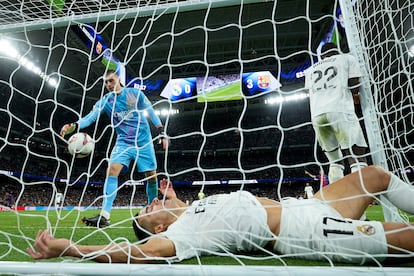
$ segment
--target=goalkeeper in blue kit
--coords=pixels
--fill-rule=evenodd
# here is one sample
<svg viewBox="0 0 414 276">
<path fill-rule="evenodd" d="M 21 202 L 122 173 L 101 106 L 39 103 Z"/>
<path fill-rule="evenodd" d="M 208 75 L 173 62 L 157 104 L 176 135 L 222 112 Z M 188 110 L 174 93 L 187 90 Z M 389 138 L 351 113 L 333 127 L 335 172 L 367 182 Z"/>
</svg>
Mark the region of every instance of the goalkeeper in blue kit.
<svg viewBox="0 0 414 276">
<path fill-rule="evenodd" d="M 135 160 L 138 172 L 144 172 L 146 178 L 148 178 L 146 189 L 149 204 L 158 196 L 158 183 L 156 173 L 157 166 L 154 148 L 149 124 L 144 114 L 146 112 L 154 125 L 157 129 L 160 137 L 163 149 L 167 148 L 167 142 L 163 130 L 163 126 L 159 118 L 155 113 L 150 102 L 144 94 L 139 89 L 122 87 L 119 77 L 115 71 L 107 71 L 105 78 L 105 85 L 109 92 L 98 101 L 91 112 L 76 122 L 64 125 L 60 133 L 62 137 L 73 132 L 87 127 L 96 121 L 101 114 L 104 113 L 109 116 L 111 123 L 117 134 L 116 143 L 112 150 L 109 162 L 109 166 L 104 186 L 104 195 L 101 213 L 95 217 L 89 218 L 82 218 L 82 221 L 89 226 L 104 227 L 109 226 L 110 214 L 113 203 L 116 197 L 118 185 L 118 176 L 124 167 L 128 168 L 131 161 Z"/>
</svg>

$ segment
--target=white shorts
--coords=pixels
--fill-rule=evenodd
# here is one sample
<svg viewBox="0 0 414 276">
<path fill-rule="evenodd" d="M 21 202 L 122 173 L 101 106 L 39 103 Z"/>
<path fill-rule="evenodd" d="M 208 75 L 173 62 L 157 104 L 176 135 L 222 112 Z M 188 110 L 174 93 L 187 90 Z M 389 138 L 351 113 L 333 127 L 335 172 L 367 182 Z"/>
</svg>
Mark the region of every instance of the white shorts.
<svg viewBox="0 0 414 276">
<path fill-rule="evenodd" d="M 368 147 L 364 137 L 363 132 L 357 117 L 355 114 L 337 113 L 332 112 L 319 115 L 313 118 L 312 119 L 313 127 L 320 145 L 323 150 L 329 152 L 334 150 L 340 147 L 342 149 L 350 149 L 354 145 L 361 147 Z"/>
<path fill-rule="evenodd" d="M 290 257 L 313 260 L 327 260 L 329 259 L 334 261 L 360 264 L 374 260 L 381 261 L 385 259 L 387 252 L 387 247 L 386 238 L 382 223 L 374 221 L 362 221 L 345 219 L 333 208 L 329 204 L 318 199 L 300 200 L 293 198 L 282 201 L 282 215 L 280 227 L 280 233 L 274 247 L 274 251 L 287 257 Z"/>
</svg>

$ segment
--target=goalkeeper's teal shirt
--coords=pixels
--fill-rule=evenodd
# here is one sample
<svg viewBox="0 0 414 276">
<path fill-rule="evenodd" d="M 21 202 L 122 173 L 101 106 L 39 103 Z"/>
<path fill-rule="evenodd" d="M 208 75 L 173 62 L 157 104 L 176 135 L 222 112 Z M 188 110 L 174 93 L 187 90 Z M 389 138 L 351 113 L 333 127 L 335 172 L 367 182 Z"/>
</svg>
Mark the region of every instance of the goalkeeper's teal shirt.
<svg viewBox="0 0 414 276">
<path fill-rule="evenodd" d="M 147 98 L 142 91 L 134 88 L 123 88 L 121 93 L 117 94 L 113 92 L 108 93 L 100 100 L 96 103 L 92 111 L 84 117 L 78 120 L 79 128 L 82 129 L 87 127 L 97 120 L 97 119 L 103 112 L 110 118 L 112 126 L 115 128 L 117 135 L 117 144 L 121 143 L 126 144 L 132 144 L 142 146 L 149 143 L 152 139 L 150 128 L 146 116 L 146 113 L 154 125 L 155 126 L 161 126 L 161 122 L 159 118 L 155 113 L 150 101 Z"/>
</svg>

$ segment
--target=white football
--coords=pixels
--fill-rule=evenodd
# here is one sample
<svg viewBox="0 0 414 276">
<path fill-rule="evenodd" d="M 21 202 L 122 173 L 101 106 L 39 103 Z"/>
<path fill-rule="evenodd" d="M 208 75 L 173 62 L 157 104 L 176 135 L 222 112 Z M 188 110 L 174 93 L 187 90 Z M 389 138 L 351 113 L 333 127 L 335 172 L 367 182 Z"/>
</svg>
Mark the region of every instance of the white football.
<svg viewBox="0 0 414 276">
<path fill-rule="evenodd" d="M 68 143 L 68 149 L 69 153 L 73 155 L 77 158 L 83 158 L 87 156 L 94 150 L 94 146 L 95 144 L 92 138 L 86 133 L 76 133 L 69 138 Z"/>
</svg>

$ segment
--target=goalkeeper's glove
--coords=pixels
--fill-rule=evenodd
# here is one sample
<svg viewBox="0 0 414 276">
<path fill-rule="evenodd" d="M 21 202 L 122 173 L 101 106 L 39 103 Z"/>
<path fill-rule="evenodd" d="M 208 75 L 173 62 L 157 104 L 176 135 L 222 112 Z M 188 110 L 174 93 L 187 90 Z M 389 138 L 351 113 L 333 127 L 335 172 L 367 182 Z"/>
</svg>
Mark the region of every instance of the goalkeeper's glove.
<svg viewBox="0 0 414 276">
<path fill-rule="evenodd" d="M 60 132 L 60 134 L 63 138 L 66 134 L 67 135 L 77 130 L 78 126 L 78 124 L 76 123 L 68 123 L 70 124 L 65 124 L 62 128 Z"/>
<path fill-rule="evenodd" d="M 164 150 L 168 147 L 168 141 L 162 125 L 157 127 L 158 136 L 159 136 L 158 140 L 158 144 L 161 145 Z"/>
</svg>

